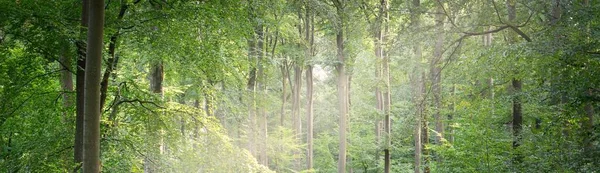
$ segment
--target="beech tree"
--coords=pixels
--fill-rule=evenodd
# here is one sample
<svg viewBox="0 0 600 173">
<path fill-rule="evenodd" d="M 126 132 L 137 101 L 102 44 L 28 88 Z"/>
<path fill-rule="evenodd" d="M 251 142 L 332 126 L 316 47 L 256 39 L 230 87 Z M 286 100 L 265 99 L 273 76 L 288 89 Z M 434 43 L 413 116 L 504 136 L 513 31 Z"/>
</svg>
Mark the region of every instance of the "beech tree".
<svg viewBox="0 0 600 173">
<path fill-rule="evenodd" d="M 84 109 L 83 148 L 83 172 L 90 173 L 100 172 L 100 105 L 100 85 L 101 77 L 102 57 L 104 25 L 104 0 L 90 1 L 88 23 L 89 24 L 87 40 L 86 57 L 85 89 L 84 96 Z"/>
<path fill-rule="evenodd" d="M 108 1 L 0 1 L 0 145 L 0 168 L 9 172 L 145 172 L 597 172 L 600 158 L 597 129 L 600 76 L 599 45 L 595 35 L 599 31 L 598 14 L 599 8 L 593 1 L 537 0 L 530 1 L 518 0 L 492 1 L 482 0 L 434 1 L 342 0 L 162 1 L 158 0 Z"/>
</svg>

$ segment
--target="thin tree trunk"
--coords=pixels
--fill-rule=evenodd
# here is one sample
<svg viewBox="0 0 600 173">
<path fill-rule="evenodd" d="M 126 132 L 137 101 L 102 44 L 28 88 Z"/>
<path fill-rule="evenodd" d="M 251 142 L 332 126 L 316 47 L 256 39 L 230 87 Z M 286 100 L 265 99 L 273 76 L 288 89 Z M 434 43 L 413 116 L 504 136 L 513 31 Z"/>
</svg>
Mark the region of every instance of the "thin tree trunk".
<svg viewBox="0 0 600 173">
<path fill-rule="evenodd" d="M 309 2 L 307 0 L 306 17 L 306 23 L 305 27 L 306 31 L 306 37 L 305 39 L 308 44 L 307 52 L 306 56 L 309 63 L 308 63 L 306 71 L 306 97 L 307 101 L 306 105 L 307 123 L 307 169 L 309 170 L 313 169 L 313 76 L 312 71 L 313 73 L 313 67 L 310 61 L 314 53 L 313 47 L 314 41 L 314 17 L 312 13 L 311 15 L 311 10 Z"/>
<path fill-rule="evenodd" d="M 213 91 L 204 91 L 204 110 L 207 116 L 214 116 L 213 110 L 214 112 L 212 100 L 212 95 L 213 94 L 209 93 Z M 212 87 L 208 90 L 210 90 L 214 89 L 214 84 L 211 82 L 209 82 L 209 87 Z"/>
<path fill-rule="evenodd" d="M 90 1 L 89 8 L 89 29 L 87 43 L 87 50 L 84 100 L 85 98 L 84 107 L 84 126 L 83 171 L 86 173 L 96 173 L 100 172 L 100 87 L 102 58 L 104 19 L 104 0 L 98 0 L 94 1 Z"/>
<path fill-rule="evenodd" d="M 449 106 L 450 112 L 448 115 L 448 123 L 451 124 L 453 120 L 455 112 L 455 105 L 454 98 L 451 99 Z M 453 128 L 450 124 L 447 128 L 448 128 L 448 133 L 447 131 L 446 137 L 449 143 L 454 143 L 454 136 L 455 136 Z M 456 85 L 454 84 L 452 84 L 451 91 L 451 96 L 454 97 L 455 97 L 456 93 L 455 94 L 456 89 Z"/>
<path fill-rule="evenodd" d="M 248 41 L 249 47 L 249 58 L 251 63 L 252 63 L 251 67 L 248 81 L 247 86 L 247 90 L 249 94 L 248 105 L 248 126 L 249 128 L 247 132 L 248 136 L 248 149 L 253 156 L 257 157 L 256 146 L 256 127 L 255 129 L 256 123 L 256 113 L 254 109 L 255 105 L 255 96 L 256 80 L 257 74 L 256 76 L 257 69 L 256 67 L 258 62 L 256 58 L 258 53 L 257 44 L 256 45 L 258 39 L 257 36 L 253 36 L 253 38 Z M 255 28 L 255 34 L 258 35 L 257 30 L 259 29 Z"/>
<path fill-rule="evenodd" d="M 61 48 L 59 56 L 59 67 L 61 68 L 59 81 L 61 86 L 62 91 L 63 111 L 61 119 L 61 124 L 66 124 L 70 121 L 70 117 L 72 114 L 71 107 L 73 104 L 73 100 L 71 94 L 73 91 L 73 83 L 71 65 L 72 67 L 72 61 L 71 56 L 67 54 L 68 48 L 66 46 Z M 60 156 L 65 160 L 68 160 L 68 156 L 66 152 Z"/>
<path fill-rule="evenodd" d="M 85 76 L 86 54 L 86 41 L 83 40 L 86 34 L 88 26 L 89 0 L 82 0 L 81 25 L 80 33 L 79 33 L 82 38 L 76 43 L 78 56 L 77 60 L 76 77 L 76 123 L 74 145 L 74 161 L 78 165 L 74 170 L 76 173 L 82 165 L 83 157 L 83 137 L 84 129 L 83 131 L 84 117 L 84 94 Z"/>
<path fill-rule="evenodd" d="M 284 62 L 281 68 L 282 76 L 282 100 L 281 109 L 280 122 L 280 126 L 284 127 L 284 122 L 286 111 L 286 100 L 287 96 L 286 91 L 287 91 L 286 87 L 286 83 L 288 79 L 288 74 L 287 61 L 284 60 Z"/>
<path fill-rule="evenodd" d="M 265 84 L 265 78 L 263 61 L 264 55 L 264 33 L 262 25 L 259 25 L 256 31 L 258 37 L 257 44 L 257 61 L 258 59 L 257 84 L 258 96 L 259 104 L 255 103 L 255 107 L 257 115 L 255 115 L 256 120 L 256 124 L 255 129 L 257 129 L 258 136 L 256 138 L 257 147 L 258 162 L 263 165 L 267 166 L 266 141 L 267 137 L 266 130 L 266 116 L 263 101 L 266 93 L 264 88 Z"/>
<path fill-rule="evenodd" d="M 61 88 L 63 91 L 62 95 L 63 99 L 63 106 L 64 108 L 68 108 L 72 106 L 73 102 L 72 98 L 70 97 L 71 93 L 74 89 L 73 85 L 72 72 L 72 61 L 71 57 L 67 54 L 67 48 L 63 47 L 60 54 L 59 60 L 59 64 L 61 68 L 60 77 Z M 62 118 L 62 122 L 66 124 L 68 117 L 70 111 L 65 111 L 63 114 Z"/>
<path fill-rule="evenodd" d="M 422 120 L 421 131 L 422 136 L 421 141 L 422 157 L 424 157 L 424 163 L 423 161 L 424 169 L 423 173 L 430 173 L 430 169 L 429 164 L 430 160 L 429 151 L 426 147 L 429 143 L 428 123 L 427 110 L 424 103 L 424 97 L 426 92 L 425 87 L 426 76 L 425 72 L 422 72 L 421 77 L 421 81 L 420 85 L 422 98 L 423 100 L 421 103 L 421 108 L 420 106 Z"/>
<path fill-rule="evenodd" d="M 390 151 L 391 145 L 391 107 L 390 78 L 390 73 L 389 64 L 390 60 L 388 55 L 386 53 L 384 44 L 387 42 L 388 20 L 389 20 L 388 13 L 388 2 L 385 0 L 381 0 L 380 7 L 380 25 L 378 39 L 380 40 L 379 45 L 379 55 L 382 60 L 382 75 L 384 84 L 383 97 L 384 123 L 385 136 L 384 159 L 384 172 L 389 173 L 391 170 L 391 155 Z"/>
</svg>

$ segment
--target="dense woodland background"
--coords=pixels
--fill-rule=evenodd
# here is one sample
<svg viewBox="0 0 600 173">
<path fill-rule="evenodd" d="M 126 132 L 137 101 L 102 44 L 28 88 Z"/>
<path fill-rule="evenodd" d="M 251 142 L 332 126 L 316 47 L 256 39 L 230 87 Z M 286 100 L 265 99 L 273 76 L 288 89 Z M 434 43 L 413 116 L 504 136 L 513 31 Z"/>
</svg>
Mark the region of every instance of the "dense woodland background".
<svg viewBox="0 0 600 173">
<path fill-rule="evenodd" d="M 427 172 L 600 172 L 600 128 L 598 121 L 600 90 L 600 3 L 596 0 L 61 0 L 0 0 L 0 168 L 2 172 L 109 172 Z"/>
</svg>

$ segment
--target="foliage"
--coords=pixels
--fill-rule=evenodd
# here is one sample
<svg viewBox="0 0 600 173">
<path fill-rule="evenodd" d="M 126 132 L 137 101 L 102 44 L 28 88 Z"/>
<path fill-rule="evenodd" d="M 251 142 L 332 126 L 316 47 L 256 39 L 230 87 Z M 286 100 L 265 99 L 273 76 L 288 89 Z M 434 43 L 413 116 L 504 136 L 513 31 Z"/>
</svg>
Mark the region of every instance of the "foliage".
<svg viewBox="0 0 600 173">
<path fill-rule="evenodd" d="M 597 172 L 600 159 L 598 112 L 600 76 L 599 5 L 574 1 L 515 0 L 517 18 L 509 23 L 505 1 L 467 0 L 446 1 L 424 0 L 418 8 L 411 2 L 390 0 L 389 20 L 380 20 L 380 1 L 370 0 L 253 0 L 193 1 L 124 0 L 106 2 L 105 46 L 103 71 L 107 70 L 108 83 L 107 98 L 101 116 L 101 159 L 103 172 L 143 172 L 148 165 L 156 165 L 157 172 L 337 172 L 339 137 L 335 67 L 337 63 L 336 33 L 341 30 L 345 33 L 343 45 L 349 83 L 348 157 L 346 168 L 355 172 L 383 172 L 383 149 L 391 148 L 392 172 L 412 172 L 426 167 L 434 172 Z M 70 172 L 79 165 L 73 161 L 76 105 L 64 105 L 63 95 L 75 101 L 76 93 L 62 88 L 60 77 L 64 65 L 75 70 L 76 64 L 60 64 L 59 57 L 66 56 L 74 63 L 78 54 L 76 43 L 84 42 L 85 29 L 80 26 L 81 1 L 0 1 L 0 133 L 0 170 L 11 172 Z M 376 88 L 386 88 L 385 80 L 375 75 L 382 61 L 375 54 L 376 32 L 385 31 L 384 56 L 390 57 L 391 135 L 377 134 L 385 113 L 377 108 Z M 314 167 L 306 168 L 307 157 L 305 69 L 313 66 L 314 104 Z M 302 68 L 299 102 L 302 132 L 292 130 L 292 90 L 295 66 Z M 162 93 L 149 92 L 153 65 L 159 62 L 164 66 Z M 523 109 L 523 127 L 517 137 L 513 136 L 513 100 L 521 98 Z M 415 134 L 419 118 L 424 118 L 428 134 L 424 151 L 416 151 Z M 440 75 L 428 73 L 437 66 L 431 63 L 438 37 L 444 36 Z M 431 77 L 441 75 L 441 106 L 435 107 Z M 314 46 L 305 40 L 305 23 L 314 22 Z M 445 130 L 443 134 L 435 130 L 434 112 L 440 110 Z M 442 30 L 436 29 L 437 8 L 442 8 L 444 19 Z M 424 154 L 421 167 L 415 168 L 415 152 Z M 524 86 L 519 93 L 512 88 L 512 80 L 520 80 Z M 250 145 L 266 150 L 266 156 L 252 152 Z M 425 86 L 422 101 L 417 89 L 421 84 Z M 335 2 L 344 2 L 343 10 L 337 11 Z M 434 143 L 436 135 L 443 136 L 442 143 Z M 491 38 L 491 43 L 482 43 L 482 37 Z M 252 143 L 253 134 L 258 136 L 259 141 Z M 107 51 L 114 45 L 114 56 Z M 422 115 L 417 110 L 421 107 L 425 108 Z M 251 79 L 260 84 L 251 85 Z"/>
</svg>

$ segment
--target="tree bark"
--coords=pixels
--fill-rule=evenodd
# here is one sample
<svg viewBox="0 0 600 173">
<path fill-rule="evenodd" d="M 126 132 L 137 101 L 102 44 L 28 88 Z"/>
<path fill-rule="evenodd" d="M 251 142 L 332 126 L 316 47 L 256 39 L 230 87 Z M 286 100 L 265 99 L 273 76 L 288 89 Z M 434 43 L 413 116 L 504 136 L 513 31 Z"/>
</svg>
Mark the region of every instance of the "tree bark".
<svg viewBox="0 0 600 173">
<path fill-rule="evenodd" d="M 297 61 L 294 67 L 294 79 L 292 103 L 293 103 L 292 108 L 292 116 L 293 128 L 296 135 L 300 135 L 302 132 L 301 124 L 300 109 L 300 95 L 301 89 L 302 73 L 302 69 L 298 63 Z"/>
<path fill-rule="evenodd" d="M 86 35 L 88 24 L 88 15 L 89 0 L 82 0 L 81 25 L 80 33 L 79 33 L 82 38 L 76 43 L 78 56 L 77 60 L 76 77 L 76 123 L 74 145 L 74 161 L 79 166 L 73 171 L 77 171 L 82 166 L 81 164 L 83 160 L 83 137 L 84 129 L 83 131 L 84 115 L 84 94 L 85 76 L 86 54 L 86 43 L 83 39 L 84 35 Z"/>
<path fill-rule="evenodd" d="M 288 79 L 288 67 L 287 62 L 285 59 L 282 66 L 281 64 L 282 80 L 282 100 L 281 109 L 280 122 L 280 126 L 284 127 L 284 121 L 286 113 L 286 105 L 287 99 L 286 101 L 287 95 L 286 91 L 287 91 L 286 87 L 286 83 Z"/>
<path fill-rule="evenodd" d="M 431 60 L 430 65 L 431 84 L 433 96 L 433 114 L 435 121 L 435 127 L 436 131 L 435 144 L 440 146 L 444 133 L 444 127 L 442 117 L 440 114 L 440 110 L 442 109 L 441 100 L 441 79 L 442 75 L 441 66 L 443 48 L 444 36 L 443 30 L 445 17 L 443 9 L 443 5 L 441 2 L 437 7 L 437 11 L 435 19 L 437 36 L 434 49 L 433 57 Z"/>
<path fill-rule="evenodd" d="M 161 60 L 157 60 L 150 65 L 150 75 L 149 73 L 150 85 L 149 90 L 153 93 L 158 94 L 162 99 L 163 95 L 163 85 L 164 75 L 163 64 Z M 162 140 L 162 136 L 158 136 L 158 140 L 156 141 L 149 140 L 148 142 L 152 151 L 147 154 L 144 159 L 144 172 L 149 173 L 157 172 L 159 169 L 159 165 L 154 161 L 158 160 L 158 156 L 156 152 L 151 152 L 158 148 L 158 154 L 162 154 L 164 150 L 165 146 Z M 156 129 L 152 126 L 155 126 L 158 119 L 157 117 L 152 117 L 150 121 L 152 123 L 148 124 L 147 132 L 149 136 L 152 133 L 158 133 L 156 132 L 162 133 L 161 129 Z"/>
<path fill-rule="evenodd" d="M 59 59 L 59 64 L 62 70 L 61 69 L 60 76 L 60 80 L 61 88 L 63 91 L 62 95 L 63 101 L 63 106 L 64 108 L 68 108 L 72 106 L 73 102 L 71 95 L 71 93 L 74 89 L 72 75 L 72 61 L 71 57 L 67 54 L 68 48 L 64 47 L 62 47 Z M 63 123 L 67 122 L 68 117 L 70 111 L 64 111 L 62 119 Z"/>
<path fill-rule="evenodd" d="M 104 0 L 97 0 L 95 1 L 90 1 L 89 8 L 89 29 L 87 43 L 87 50 L 84 99 L 85 99 L 84 106 L 84 135 L 83 166 L 83 171 L 86 173 L 96 173 L 100 172 L 100 84 L 102 58 L 104 19 Z"/>
<path fill-rule="evenodd" d="M 346 96 L 347 96 L 347 80 L 345 68 L 344 41 L 344 26 L 345 22 L 344 11 L 344 6 L 343 1 L 338 0 L 334 0 L 334 4 L 336 8 L 338 18 L 336 30 L 337 30 L 336 36 L 337 58 L 337 63 L 335 67 L 338 79 L 337 80 L 338 107 L 339 113 L 339 140 L 338 163 L 338 173 L 346 173 L 346 152 L 347 112 L 347 104 L 348 104 Z"/>
<path fill-rule="evenodd" d="M 379 26 L 377 39 L 379 40 L 378 49 L 378 54 L 382 62 L 382 72 L 383 84 L 384 84 L 382 96 L 383 100 L 384 122 L 385 137 L 384 158 L 384 172 L 389 173 L 391 170 L 391 155 L 390 151 L 391 145 L 391 104 L 390 81 L 390 73 L 389 64 L 390 60 L 385 50 L 385 45 L 387 41 L 388 19 L 388 0 L 381 0 L 380 3 Z"/>
<path fill-rule="evenodd" d="M 306 24 L 305 23 L 306 36 L 305 41 L 309 44 L 306 53 L 306 58 L 308 62 L 306 73 L 306 97 L 307 101 L 306 105 L 307 125 L 307 169 L 309 170 L 313 169 L 313 76 L 312 71 L 313 73 L 313 67 L 310 60 L 311 60 L 314 53 L 313 47 L 314 41 L 314 17 L 311 11 L 310 4 L 308 0 L 306 3 L 306 14 L 305 18 Z"/>
<path fill-rule="evenodd" d="M 425 90 L 422 86 L 423 81 L 421 80 L 420 63 L 422 57 L 421 46 L 419 41 L 415 41 L 413 50 L 414 56 L 412 62 L 414 70 L 411 74 L 410 78 L 411 82 L 411 86 L 413 89 L 413 93 L 412 100 L 415 107 L 415 116 L 414 139 L 415 143 L 414 162 L 414 173 L 420 173 L 421 165 L 422 144 L 421 140 L 422 134 L 421 130 L 422 122 L 421 116 L 423 111 L 422 110 L 423 106 L 422 101 L 422 90 Z M 419 31 L 420 23 L 420 0 L 412 0 L 411 18 L 412 26 L 412 31 L 415 32 Z"/>
<path fill-rule="evenodd" d="M 513 149 L 517 149 L 520 145 L 521 141 L 522 121 L 523 123 L 522 114 L 521 96 L 520 95 L 522 87 L 522 81 L 518 78 L 514 77 L 511 81 L 512 87 L 514 93 L 512 100 L 512 121 L 513 139 L 513 143 L 512 145 Z M 516 0 L 507 0 L 506 5 L 508 13 L 508 19 L 509 23 L 513 23 L 516 18 Z M 520 164 L 522 159 L 520 155 L 516 155 L 513 159 L 513 163 Z M 512 35 L 508 39 L 508 44 L 512 44 L 516 41 Z M 519 72 L 515 68 L 515 73 Z M 519 59 L 517 56 L 517 61 Z"/>
<path fill-rule="evenodd" d="M 424 104 L 424 97 L 426 93 L 425 86 L 426 76 L 425 72 L 422 72 L 421 77 L 421 84 L 420 82 L 421 93 L 423 101 L 422 101 L 420 109 L 422 118 L 421 122 L 422 122 L 421 128 L 421 132 L 422 136 L 421 141 L 422 156 L 424 157 L 424 163 L 423 161 L 424 167 L 424 173 L 430 173 L 430 169 L 429 164 L 430 160 L 429 151 L 426 147 L 429 143 L 428 123 L 427 110 Z"/>
<path fill-rule="evenodd" d="M 258 63 L 257 64 L 257 87 L 259 99 L 259 104 L 255 104 L 256 108 L 257 117 L 257 121 L 256 128 L 258 133 L 257 142 L 257 147 L 258 162 L 268 167 L 267 158 L 266 146 L 267 142 L 267 123 L 266 119 L 265 106 L 263 103 L 266 94 L 265 91 L 265 79 L 263 59 L 264 57 L 264 33 L 262 25 L 260 25 L 255 29 L 258 37 L 257 44 L 257 50 L 256 54 Z"/>
</svg>

